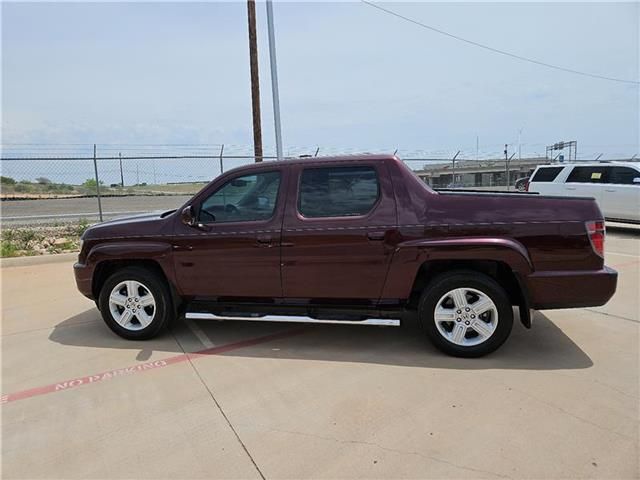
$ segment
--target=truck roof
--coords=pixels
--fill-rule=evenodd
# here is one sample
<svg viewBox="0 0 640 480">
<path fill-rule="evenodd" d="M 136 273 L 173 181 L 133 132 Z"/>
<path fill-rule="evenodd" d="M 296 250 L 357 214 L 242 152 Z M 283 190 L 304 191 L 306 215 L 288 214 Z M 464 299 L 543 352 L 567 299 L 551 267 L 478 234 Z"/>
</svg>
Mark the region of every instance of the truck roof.
<svg viewBox="0 0 640 480">
<path fill-rule="evenodd" d="M 225 172 L 249 170 L 256 168 L 270 166 L 289 166 L 312 163 L 333 163 L 374 160 L 388 160 L 403 163 L 398 157 L 392 154 L 356 154 L 354 155 L 324 156 L 318 157 L 297 157 L 289 158 L 279 161 L 272 161 L 258 162 L 240 166 Z"/>
</svg>

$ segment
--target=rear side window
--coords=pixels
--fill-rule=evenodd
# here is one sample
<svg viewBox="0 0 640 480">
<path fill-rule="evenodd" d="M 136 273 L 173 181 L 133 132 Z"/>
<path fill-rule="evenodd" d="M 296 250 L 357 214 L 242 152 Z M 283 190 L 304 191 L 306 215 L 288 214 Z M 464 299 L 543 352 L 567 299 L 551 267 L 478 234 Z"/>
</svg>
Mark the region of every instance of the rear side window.
<svg viewBox="0 0 640 480">
<path fill-rule="evenodd" d="M 564 167 L 547 167 L 543 168 L 539 168 L 533 177 L 531 181 L 534 182 L 552 182 L 558 175 Z"/>
<path fill-rule="evenodd" d="M 626 167 L 621 167 L 617 166 L 611 168 L 610 177 L 608 183 L 617 184 L 634 184 L 633 179 L 636 178 L 640 178 L 640 172 L 632 168 Z"/>
<path fill-rule="evenodd" d="M 606 183 L 607 181 L 609 171 L 611 167 L 601 166 L 590 167 L 584 166 L 586 167 L 574 167 L 566 181 L 568 183 Z"/>
<path fill-rule="evenodd" d="M 299 189 L 298 209 L 301 214 L 308 218 L 350 216 L 359 216 L 367 214 L 374 206 L 378 200 L 380 191 L 378 179 L 375 168 L 368 166 L 349 166 L 347 167 L 329 167 L 304 169 L 302 174 Z"/>
</svg>

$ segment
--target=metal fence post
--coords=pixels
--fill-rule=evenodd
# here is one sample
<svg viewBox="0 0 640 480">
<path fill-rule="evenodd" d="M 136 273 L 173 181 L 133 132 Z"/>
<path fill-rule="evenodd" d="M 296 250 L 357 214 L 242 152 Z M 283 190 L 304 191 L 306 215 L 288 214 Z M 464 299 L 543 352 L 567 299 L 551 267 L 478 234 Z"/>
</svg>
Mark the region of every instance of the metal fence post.
<svg viewBox="0 0 640 480">
<path fill-rule="evenodd" d="M 123 171 L 122 160 L 121 153 L 120 151 L 118 155 L 119 157 L 120 174 L 121 178 L 121 187 L 124 188 L 124 184 Z"/>
<path fill-rule="evenodd" d="M 95 175 L 96 187 L 97 197 L 98 201 L 99 215 L 100 222 L 104 221 L 103 220 L 103 215 L 101 203 L 100 186 L 97 164 L 96 148 L 96 144 L 94 144 L 93 149 L 93 159 Z"/>
<path fill-rule="evenodd" d="M 219 156 L 220 168 L 220 174 L 222 175 L 224 170 L 223 169 L 223 160 L 224 144 L 222 144 L 221 149 Z"/>
</svg>

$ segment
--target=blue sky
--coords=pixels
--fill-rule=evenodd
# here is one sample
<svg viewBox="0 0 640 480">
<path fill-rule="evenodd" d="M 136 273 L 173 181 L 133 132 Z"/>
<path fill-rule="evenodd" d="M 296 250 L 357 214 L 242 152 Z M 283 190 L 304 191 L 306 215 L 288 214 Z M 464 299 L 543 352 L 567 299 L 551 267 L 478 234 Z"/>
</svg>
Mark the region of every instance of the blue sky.
<svg viewBox="0 0 640 480">
<path fill-rule="evenodd" d="M 321 147 L 321 152 L 398 150 L 406 156 L 445 156 L 460 149 L 466 157 L 474 157 L 478 135 L 481 155 L 499 155 L 504 143 L 515 144 L 522 127 L 523 154 L 544 153 L 544 145 L 561 140 L 578 140 L 579 155 L 586 159 L 602 153 L 609 157 L 639 155 L 639 86 L 582 77 L 518 61 L 479 49 L 405 22 L 359 2 L 324 3 L 275 2 L 275 13 L 284 150 L 296 153 Z M 219 3 L 2 3 L 2 143 L 197 144 L 232 144 L 250 151 L 252 140 L 246 14 L 246 3 L 242 2 Z M 524 56 L 578 70 L 634 80 L 639 80 L 639 3 L 399 3 L 380 4 L 402 14 L 463 37 Z M 257 3 L 264 143 L 267 150 L 274 149 L 265 4 Z"/>
</svg>

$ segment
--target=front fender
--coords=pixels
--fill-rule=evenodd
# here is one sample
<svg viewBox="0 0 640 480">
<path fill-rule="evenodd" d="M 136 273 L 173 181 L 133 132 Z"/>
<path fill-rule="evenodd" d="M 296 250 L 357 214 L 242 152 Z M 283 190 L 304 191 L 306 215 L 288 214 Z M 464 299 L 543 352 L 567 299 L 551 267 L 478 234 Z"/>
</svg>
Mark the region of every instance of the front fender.
<svg viewBox="0 0 640 480">
<path fill-rule="evenodd" d="M 113 242 L 95 245 L 89 252 L 86 259 L 87 264 L 96 265 L 107 260 L 117 260 L 121 261 L 132 260 L 154 260 L 161 264 L 170 262 L 171 245 L 161 242 L 136 242 L 124 241 L 122 242 Z"/>
<path fill-rule="evenodd" d="M 469 260 L 495 261 L 508 265 L 514 273 L 523 278 L 533 272 L 533 265 L 525 247 L 515 240 L 507 238 L 485 237 L 462 237 L 460 238 L 432 239 L 421 239 L 402 242 L 398 244 L 394 255 L 385 286 L 383 298 L 394 298 L 405 299 L 409 298 L 414 281 L 421 266 L 426 262 L 448 260 L 462 261 Z"/>
<path fill-rule="evenodd" d="M 117 242 L 111 241 L 108 243 L 95 245 L 90 249 L 84 262 L 93 280 L 95 280 L 96 273 L 102 269 L 101 266 L 108 262 L 117 262 L 125 265 L 129 262 L 133 263 L 137 261 L 153 261 L 160 267 L 168 281 L 172 284 L 175 284 L 175 277 L 173 264 L 171 254 L 172 248 L 170 244 L 150 241 L 146 242 L 137 242 L 127 241 Z"/>
</svg>

